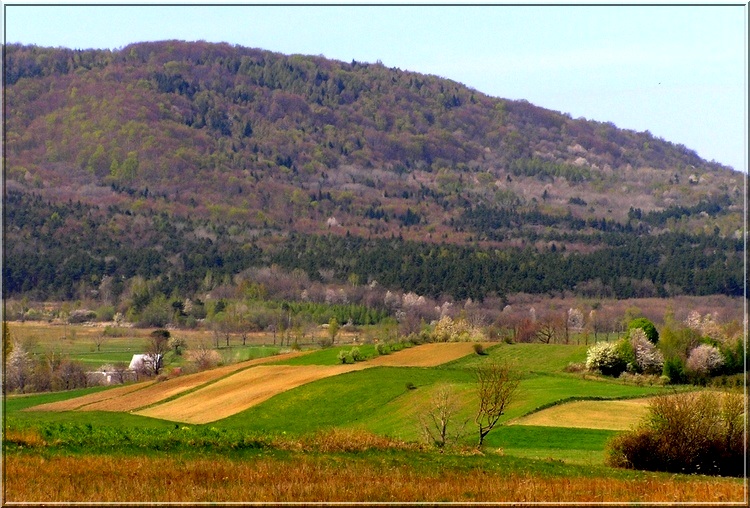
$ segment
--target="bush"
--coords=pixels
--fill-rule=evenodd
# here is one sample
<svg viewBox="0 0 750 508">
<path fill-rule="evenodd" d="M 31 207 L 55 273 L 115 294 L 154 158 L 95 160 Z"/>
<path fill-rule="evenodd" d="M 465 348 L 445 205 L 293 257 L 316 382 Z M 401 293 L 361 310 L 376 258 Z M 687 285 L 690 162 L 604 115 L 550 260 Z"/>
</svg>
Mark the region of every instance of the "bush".
<svg viewBox="0 0 750 508">
<path fill-rule="evenodd" d="M 585 363 L 570 362 L 566 367 L 563 368 L 564 372 L 573 373 L 578 373 L 582 372 L 586 370 L 586 366 Z"/>
<path fill-rule="evenodd" d="M 607 463 L 612 466 L 678 473 L 694 473 L 730 476 L 742 476 L 744 472 L 744 453 L 745 445 L 744 422 L 745 400 L 741 393 L 724 393 L 720 396 L 709 392 L 693 392 L 657 397 L 652 402 L 645 422 L 637 429 L 614 438 L 608 445 Z"/>
<path fill-rule="evenodd" d="M 97 317 L 95 312 L 87 309 L 79 309 L 71 312 L 68 318 L 68 322 L 71 324 L 78 324 L 86 322 L 95 320 Z"/>
<path fill-rule="evenodd" d="M 383 343 L 378 343 L 376 346 L 376 350 L 379 355 L 385 355 L 390 354 L 391 351 L 387 344 Z"/>
<path fill-rule="evenodd" d="M 353 347 L 350 352 L 350 354 L 354 362 L 364 361 L 365 359 L 360 350 L 358 347 Z"/>
<path fill-rule="evenodd" d="M 597 371 L 602 374 L 616 377 L 626 369 L 626 363 L 621 357 L 621 355 L 619 343 L 600 342 L 591 347 L 587 352 L 586 368 L 593 371 Z"/>
<path fill-rule="evenodd" d="M 352 356 L 350 351 L 346 351 L 342 349 L 343 350 L 340 350 L 337 357 L 339 361 L 343 364 L 354 363 L 354 360 Z"/>
<path fill-rule="evenodd" d="M 482 344 L 478 343 L 473 343 L 473 348 L 476 354 L 481 356 L 486 355 L 488 354 L 485 350 Z"/>
</svg>

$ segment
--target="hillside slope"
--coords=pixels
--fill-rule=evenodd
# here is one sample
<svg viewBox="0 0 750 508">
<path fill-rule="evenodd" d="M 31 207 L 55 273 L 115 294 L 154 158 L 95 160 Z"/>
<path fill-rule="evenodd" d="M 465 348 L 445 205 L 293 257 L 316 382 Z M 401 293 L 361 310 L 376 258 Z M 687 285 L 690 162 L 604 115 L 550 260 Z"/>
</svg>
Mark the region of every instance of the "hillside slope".
<svg viewBox="0 0 750 508">
<path fill-rule="evenodd" d="M 710 256 L 699 268 L 713 270 L 698 290 L 682 274 L 670 285 L 679 292 L 736 294 L 741 281 L 735 272 L 741 229 L 743 175 L 698 157 L 694 151 L 645 134 L 546 110 L 525 102 L 493 98 L 449 80 L 371 64 L 276 53 L 221 44 L 171 41 L 135 44 L 116 51 L 54 49 L 12 45 L 5 47 L 6 112 L 5 125 L 6 231 L 8 245 L 5 293 L 35 292 L 71 298 L 82 284 L 96 287 L 106 275 L 171 278 L 170 290 L 193 291 L 209 270 L 230 276 L 249 266 L 274 262 L 315 275 L 325 268 L 345 278 L 355 272 L 364 283 L 377 268 L 356 265 L 360 258 L 337 264 L 340 254 L 308 249 L 305 253 L 327 255 L 328 267 L 284 259 L 284 251 L 300 243 L 288 233 L 363 238 L 462 246 L 474 249 L 531 249 L 526 258 L 553 248 L 583 256 L 637 241 L 650 253 L 635 263 L 700 248 Z M 626 266 L 607 286 L 624 277 L 654 285 L 652 293 L 667 294 L 671 268 L 659 266 L 653 272 L 635 274 Z M 565 290 L 603 276 L 580 276 L 540 285 L 540 292 L 561 284 Z M 468 293 L 475 295 L 532 289 L 512 284 Z M 432 294 L 452 293 L 450 286 L 427 289 Z M 669 251 L 659 251 L 652 243 L 669 244 Z M 380 247 L 370 244 L 361 253 L 376 252 Z M 466 259 L 461 252 L 446 259 Z M 377 280 L 397 278 L 382 273 Z"/>
</svg>

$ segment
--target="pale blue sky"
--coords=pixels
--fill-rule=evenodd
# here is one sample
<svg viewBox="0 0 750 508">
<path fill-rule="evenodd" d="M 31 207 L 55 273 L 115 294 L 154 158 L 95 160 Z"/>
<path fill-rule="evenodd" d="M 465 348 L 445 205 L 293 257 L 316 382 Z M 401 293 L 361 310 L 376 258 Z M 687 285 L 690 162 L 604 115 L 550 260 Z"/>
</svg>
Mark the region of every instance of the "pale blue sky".
<svg viewBox="0 0 750 508">
<path fill-rule="evenodd" d="M 286 53 L 321 55 L 343 61 L 382 62 L 388 66 L 447 77 L 499 98 L 524 99 L 543 107 L 599 121 L 610 121 L 623 128 L 644 130 L 697 151 L 703 158 L 747 170 L 747 5 L 723 6 L 502 6 L 306 6 L 204 6 L 194 5 L 148 6 L 32 5 L 4 0 L 5 42 L 76 48 L 118 48 L 134 42 L 173 39 L 222 42 Z"/>
</svg>

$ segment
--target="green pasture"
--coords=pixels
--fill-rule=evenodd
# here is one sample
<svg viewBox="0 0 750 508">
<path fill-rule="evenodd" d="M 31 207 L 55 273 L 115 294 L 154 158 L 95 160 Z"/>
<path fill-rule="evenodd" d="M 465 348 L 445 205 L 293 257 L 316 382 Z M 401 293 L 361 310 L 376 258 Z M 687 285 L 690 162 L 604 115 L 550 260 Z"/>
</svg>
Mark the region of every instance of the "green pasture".
<svg viewBox="0 0 750 508">
<path fill-rule="evenodd" d="M 586 465 L 602 465 L 605 458 L 605 448 L 608 441 L 619 432 L 610 430 L 551 427 L 511 425 L 504 425 L 494 430 L 488 436 L 485 442 L 487 447 L 505 455 L 538 460 L 561 460 L 567 463 Z"/>
</svg>

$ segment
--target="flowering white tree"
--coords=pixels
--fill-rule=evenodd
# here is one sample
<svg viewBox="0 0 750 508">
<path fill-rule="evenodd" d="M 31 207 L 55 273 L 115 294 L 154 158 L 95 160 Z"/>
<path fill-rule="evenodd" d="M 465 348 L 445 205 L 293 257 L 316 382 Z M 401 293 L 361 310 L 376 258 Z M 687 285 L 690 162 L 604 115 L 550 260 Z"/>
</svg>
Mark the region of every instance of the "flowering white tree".
<svg viewBox="0 0 750 508">
<path fill-rule="evenodd" d="M 715 340 L 723 342 L 726 338 L 721 326 L 716 320 L 715 314 L 708 313 L 703 316 L 697 311 L 691 311 L 686 320 L 686 325 L 690 328 L 700 333 L 704 337 L 708 337 Z"/>
<path fill-rule="evenodd" d="M 587 353 L 586 368 L 593 371 L 598 371 L 606 375 L 616 375 L 623 371 L 625 367 L 625 363 L 622 359 L 616 343 L 600 342 L 588 349 Z"/>
<path fill-rule="evenodd" d="M 574 332 L 581 332 L 584 327 L 584 317 L 582 311 L 576 308 L 570 308 L 568 312 L 567 324 L 569 329 Z"/>
<path fill-rule="evenodd" d="M 716 347 L 706 344 L 701 344 L 692 350 L 689 355 L 685 365 L 687 370 L 701 374 L 707 374 L 717 369 L 722 366 L 724 362 L 722 354 Z"/>
<path fill-rule="evenodd" d="M 630 333 L 630 339 L 635 355 L 636 364 L 640 371 L 646 373 L 657 374 L 661 372 L 664 360 L 662 353 L 656 347 L 653 343 L 649 341 L 645 333 L 642 329 L 633 329 Z"/>
</svg>

